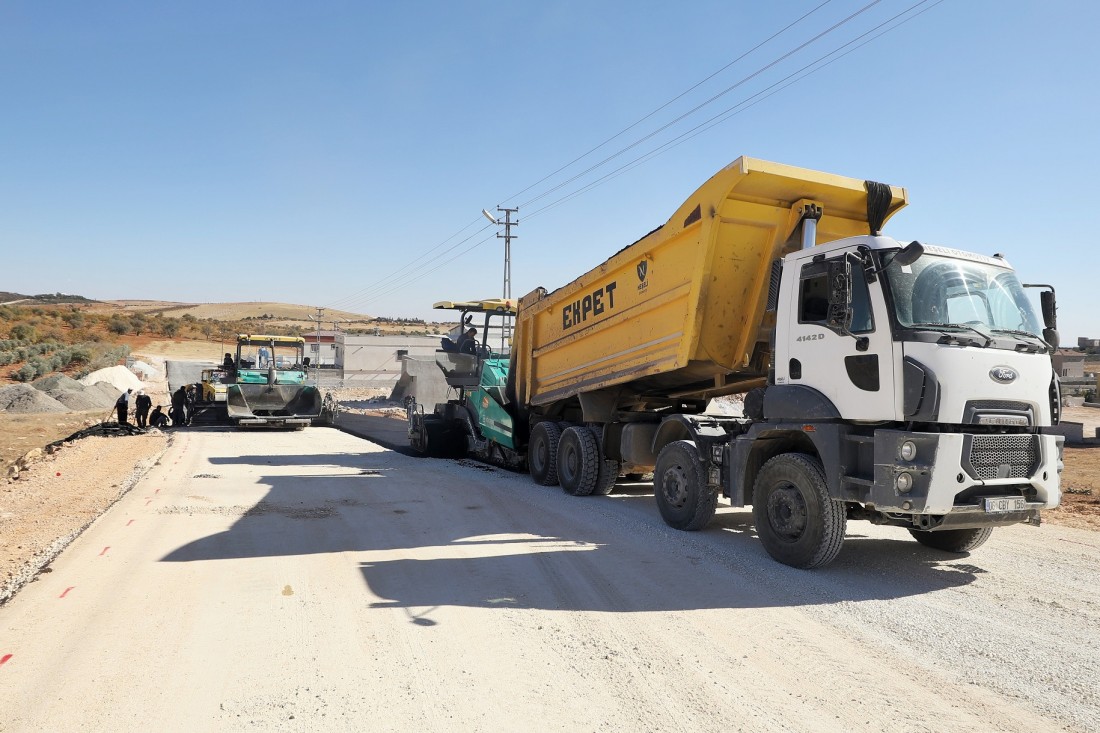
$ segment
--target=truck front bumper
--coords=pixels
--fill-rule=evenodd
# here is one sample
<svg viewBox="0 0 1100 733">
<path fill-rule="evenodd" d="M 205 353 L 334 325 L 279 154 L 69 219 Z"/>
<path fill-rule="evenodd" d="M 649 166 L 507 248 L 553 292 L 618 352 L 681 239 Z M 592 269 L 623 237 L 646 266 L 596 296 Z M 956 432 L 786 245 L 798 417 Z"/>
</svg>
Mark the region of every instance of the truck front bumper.
<svg viewBox="0 0 1100 733">
<path fill-rule="evenodd" d="M 965 527 L 1010 524 L 1036 518 L 1038 510 L 1057 507 L 1060 502 L 1060 474 L 1062 470 L 1063 436 L 1023 434 L 929 433 L 882 430 L 875 433 L 875 478 L 867 504 L 880 512 L 929 515 L 952 515 L 939 526 Z"/>
</svg>

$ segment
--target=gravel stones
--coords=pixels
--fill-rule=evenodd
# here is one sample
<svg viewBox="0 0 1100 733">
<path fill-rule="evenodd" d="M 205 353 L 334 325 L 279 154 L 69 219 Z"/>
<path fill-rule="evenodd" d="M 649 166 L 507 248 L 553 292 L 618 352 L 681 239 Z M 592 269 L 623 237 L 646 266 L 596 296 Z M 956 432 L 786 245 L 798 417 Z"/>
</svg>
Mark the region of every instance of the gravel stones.
<svg viewBox="0 0 1100 733">
<path fill-rule="evenodd" d="M 132 389 L 136 391 L 143 388 L 144 384 L 134 373 L 124 366 L 119 365 L 102 369 L 91 373 L 79 381 L 82 385 L 89 386 L 102 382 L 108 382 L 121 393 L 127 389 Z"/>
<path fill-rule="evenodd" d="M 31 386 L 56 400 L 70 410 L 82 411 L 112 407 L 119 393 L 108 383 L 99 383 L 109 388 L 104 390 L 97 385 L 88 387 L 62 374 L 53 374 L 35 381 Z"/>
<path fill-rule="evenodd" d="M 70 409 L 46 393 L 26 384 L 19 384 L 0 388 L 0 411 L 20 414 L 25 413 L 66 412 Z"/>
</svg>

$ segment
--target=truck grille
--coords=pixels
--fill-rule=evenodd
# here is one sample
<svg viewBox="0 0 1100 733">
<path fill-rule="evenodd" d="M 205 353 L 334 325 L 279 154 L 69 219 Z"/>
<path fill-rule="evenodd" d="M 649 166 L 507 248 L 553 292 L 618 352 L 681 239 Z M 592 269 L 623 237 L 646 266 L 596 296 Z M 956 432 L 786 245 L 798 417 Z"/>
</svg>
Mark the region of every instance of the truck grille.
<svg viewBox="0 0 1100 733">
<path fill-rule="evenodd" d="M 970 437 L 968 448 L 964 453 L 964 459 L 969 464 L 964 467 L 973 478 L 986 479 L 1011 478 L 1029 478 L 1034 472 L 1039 462 L 1040 455 L 1038 437 L 1033 435 L 975 435 Z"/>
</svg>

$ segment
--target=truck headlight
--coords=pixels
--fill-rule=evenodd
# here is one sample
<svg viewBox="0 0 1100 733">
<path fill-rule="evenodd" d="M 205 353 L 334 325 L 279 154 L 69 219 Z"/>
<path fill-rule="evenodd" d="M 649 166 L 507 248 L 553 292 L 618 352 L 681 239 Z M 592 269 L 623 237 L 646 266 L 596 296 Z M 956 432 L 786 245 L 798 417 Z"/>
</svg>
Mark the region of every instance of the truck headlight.
<svg viewBox="0 0 1100 733">
<path fill-rule="evenodd" d="M 895 480 L 896 489 L 901 493 L 906 493 L 910 491 L 913 485 L 913 479 L 910 473 L 906 472 L 903 472 L 898 474 Z"/>
<path fill-rule="evenodd" d="M 917 454 L 917 448 L 915 443 L 907 440 L 901 444 L 899 454 L 902 460 L 907 461 L 913 461 Z"/>
</svg>

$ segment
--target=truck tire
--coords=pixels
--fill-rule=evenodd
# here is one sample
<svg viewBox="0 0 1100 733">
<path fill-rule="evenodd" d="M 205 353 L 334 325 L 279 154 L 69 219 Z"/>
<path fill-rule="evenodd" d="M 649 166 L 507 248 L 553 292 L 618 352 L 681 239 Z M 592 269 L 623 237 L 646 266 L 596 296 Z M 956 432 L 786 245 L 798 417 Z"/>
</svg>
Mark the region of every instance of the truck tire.
<svg viewBox="0 0 1100 733">
<path fill-rule="evenodd" d="M 667 444 L 658 455 L 653 479 L 655 499 L 662 518 L 671 527 L 687 531 L 695 531 L 703 528 L 715 514 L 719 494 L 714 488 L 707 485 L 706 477 L 696 445 L 692 441 L 681 440 Z"/>
<path fill-rule="evenodd" d="M 910 534 L 921 544 L 927 547 L 953 553 L 966 553 L 978 548 L 988 539 L 993 531 L 992 527 L 935 531 L 909 530 Z"/>
<path fill-rule="evenodd" d="M 846 511 L 844 505 L 830 498 L 821 462 L 814 457 L 795 452 L 774 456 L 761 469 L 754 484 L 752 507 L 755 528 L 768 553 L 777 561 L 796 568 L 807 569 L 824 566 L 834 559 L 842 547 L 846 526 Z"/>
<path fill-rule="evenodd" d="M 597 442 L 592 433 L 585 426 L 570 426 L 563 431 L 558 447 L 557 464 L 558 479 L 562 488 L 565 492 L 575 496 L 589 496 L 595 488 L 599 472 L 599 450 Z"/>
<path fill-rule="evenodd" d="M 537 424 L 532 430 L 528 447 L 528 461 L 530 474 L 536 483 L 545 486 L 552 486 L 557 485 L 559 481 L 557 465 L 559 443 L 561 436 L 561 430 L 554 422 L 544 421 Z"/>
<path fill-rule="evenodd" d="M 602 448 L 602 442 L 603 428 L 598 426 L 590 426 L 589 429 L 597 441 L 597 445 L 601 458 L 599 462 L 599 471 L 593 495 L 605 496 L 611 494 L 615 487 L 621 466 L 620 461 L 605 458 Z"/>
</svg>

